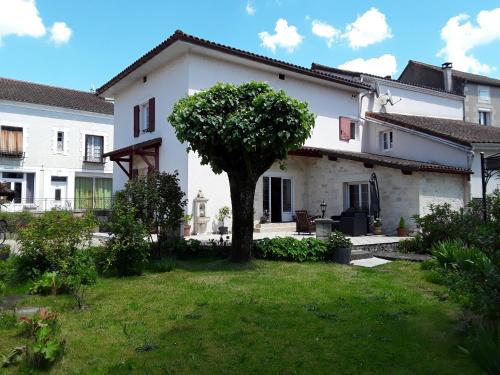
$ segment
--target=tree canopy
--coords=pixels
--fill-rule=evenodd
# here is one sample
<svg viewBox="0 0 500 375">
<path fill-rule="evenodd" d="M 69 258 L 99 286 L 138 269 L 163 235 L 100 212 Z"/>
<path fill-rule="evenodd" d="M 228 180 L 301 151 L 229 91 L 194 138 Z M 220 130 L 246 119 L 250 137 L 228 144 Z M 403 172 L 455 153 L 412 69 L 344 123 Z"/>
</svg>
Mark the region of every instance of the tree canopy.
<svg viewBox="0 0 500 375">
<path fill-rule="evenodd" d="M 230 184 L 233 210 L 233 259 L 244 260 L 250 257 L 253 227 L 253 200 L 257 179 L 277 161 L 286 159 L 289 150 L 300 148 L 311 134 L 314 124 L 314 115 L 308 110 L 308 104 L 288 96 L 284 91 L 272 89 L 267 83 L 251 81 L 238 86 L 226 83 L 219 83 L 210 88 L 181 99 L 174 105 L 173 111 L 168 119 L 175 129 L 179 141 L 188 143 L 188 149 L 194 151 L 200 156 L 202 164 L 209 164 L 215 173 L 227 172 Z"/>
</svg>

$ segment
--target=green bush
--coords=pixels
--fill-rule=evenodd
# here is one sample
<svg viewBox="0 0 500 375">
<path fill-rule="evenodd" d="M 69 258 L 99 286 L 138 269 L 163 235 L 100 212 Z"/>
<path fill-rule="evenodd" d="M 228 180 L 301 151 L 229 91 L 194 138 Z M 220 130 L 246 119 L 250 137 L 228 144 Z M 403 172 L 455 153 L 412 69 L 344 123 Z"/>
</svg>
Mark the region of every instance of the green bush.
<svg viewBox="0 0 500 375">
<path fill-rule="evenodd" d="M 170 272 L 174 269 L 176 264 L 175 259 L 171 258 L 165 258 L 161 259 L 154 259 L 150 260 L 149 265 L 148 267 L 151 272 L 158 273 Z"/>
<path fill-rule="evenodd" d="M 487 374 L 495 375 L 500 374 L 500 328 L 498 324 L 492 327 L 477 326 L 472 328 L 472 332 L 465 345 L 466 349 L 472 357 Z"/>
<path fill-rule="evenodd" d="M 88 287 L 96 283 L 97 279 L 97 273 L 94 260 L 91 253 L 85 250 L 81 250 L 76 253 L 67 264 L 67 266 L 62 270 L 61 275 L 63 285 L 68 289 L 75 300 L 79 309 L 83 309 L 84 305 L 84 297 Z"/>
<path fill-rule="evenodd" d="M 7 231 L 12 234 L 16 233 L 20 230 L 28 225 L 32 221 L 35 216 L 34 214 L 28 211 L 21 211 L 17 212 L 0 212 L 0 220 L 5 220 L 7 223 Z"/>
<path fill-rule="evenodd" d="M 411 238 L 400 241 L 398 243 L 396 246 L 397 251 L 401 252 L 402 253 L 410 253 L 423 254 L 428 252 L 428 250 L 425 246 L 423 242 L 422 236 L 417 235 L 416 237 Z"/>
<path fill-rule="evenodd" d="M 111 215 L 108 222 L 110 229 L 111 238 L 106 242 L 107 258 L 106 263 L 121 276 L 138 275 L 142 273 L 146 265 L 148 254 L 148 244 L 146 240 L 147 232 L 146 228 L 141 222 L 137 220 L 135 209 L 129 206 L 128 201 L 125 195 L 120 192 L 115 195 Z"/>
<path fill-rule="evenodd" d="M 47 271 L 58 271 L 65 267 L 65 266 L 78 249 L 82 248 L 90 242 L 96 222 L 92 214 L 88 213 L 81 217 L 76 217 L 70 211 L 52 210 L 34 218 L 27 225 L 27 226 L 19 231 L 19 235 L 20 251 L 19 250 L 21 272 L 31 277 L 42 274 Z"/>
<path fill-rule="evenodd" d="M 30 294 L 35 294 L 46 295 L 51 294 L 55 295 L 59 293 L 61 289 L 62 285 L 61 279 L 59 273 L 56 271 L 47 271 L 39 278 L 33 281 L 33 284 L 29 291 Z"/>
<path fill-rule="evenodd" d="M 254 245 L 254 255 L 256 258 L 276 260 L 282 260 L 299 262 L 310 261 L 319 261 L 327 259 L 328 255 L 328 249 L 326 243 L 315 238 L 304 238 L 300 240 L 290 237 L 284 237 L 282 238 L 275 238 L 271 239 L 267 238 L 256 241 Z"/>
</svg>

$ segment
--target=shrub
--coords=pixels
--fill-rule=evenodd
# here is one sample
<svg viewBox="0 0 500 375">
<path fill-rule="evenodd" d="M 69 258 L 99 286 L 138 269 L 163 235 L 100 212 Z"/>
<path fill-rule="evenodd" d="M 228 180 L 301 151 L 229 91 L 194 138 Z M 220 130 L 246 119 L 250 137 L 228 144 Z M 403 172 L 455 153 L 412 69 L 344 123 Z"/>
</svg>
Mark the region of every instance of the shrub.
<svg viewBox="0 0 500 375">
<path fill-rule="evenodd" d="M 318 261 L 327 259 L 328 252 L 327 245 L 322 241 L 315 238 L 304 238 L 300 240 L 290 237 L 284 237 L 282 238 L 275 238 L 271 239 L 267 238 L 255 242 L 254 249 L 254 256 L 258 258 L 276 260 L 281 260 L 301 262 L 308 261 Z"/>
<path fill-rule="evenodd" d="M 160 273 L 168 272 L 172 271 L 175 267 L 176 263 L 174 259 L 172 258 L 164 258 L 162 259 L 156 259 L 150 260 L 149 265 L 149 269 L 151 272 Z"/>
<path fill-rule="evenodd" d="M 8 233 L 18 233 L 18 231 L 25 227 L 32 221 L 35 216 L 31 212 L 27 211 L 21 211 L 17 212 L 0 212 L 0 220 L 5 220 L 7 224 L 7 229 Z"/>
<path fill-rule="evenodd" d="M 181 221 L 184 215 L 184 210 L 187 203 L 185 199 L 185 195 L 181 189 L 177 171 L 171 174 L 164 172 L 155 172 L 129 180 L 121 192 L 121 197 L 127 204 L 129 209 L 133 210 L 134 214 L 136 220 L 143 224 L 147 231 L 158 233 L 160 243 L 166 239 L 171 232 L 179 232 Z"/>
<path fill-rule="evenodd" d="M 89 252 L 84 250 L 76 252 L 62 272 L 62 281 L 65 287 L 67 287 L 74 298 L 77 304 L 78 309 L 83 309 L 84 305 L 84 297 L 89 285 L 95 284 L 97 279 L 97 273 L 94 260 Z"/>
<path fill-rule="evenodd" d="M 396 246 L 397 251 L 401 252 L 402 253 L 410 253 L 423 254 L 428 252 L 428 250 L 425 246 L 422 239 L 422 236 L 417 235 L 416 237 L 403 240 L 398 242 Z"/>
<path fill-rule="evenodd" d="M 51 294 L 56 295 L 60 290 L 62 286 L 60 275 L 57 271 L 46 271 L 41 277 L 34 281 L 32 286 L 29 290 L 29 294 L 39 294 L 44 295 Z"/>
<path fill-rule="evenodd" d="M 480 326 L 472 328 L 472 333 L 468 339 L 465 346 L 471 356 L 486 373 L 493 375 L 500 374 L 500 327 L 497 325 L 493 327 L 488 327 Z"/>
<path fill-rule="evenodd" d="M 143 223 L 137 220 L 135 209 L 129 206 L 128 198 L 121 192 L 115 194 L 111 215 L 108 223 L 111 231 L 111 238 L 106 242 L 107 255 L 107 259 L 106 263 L 121 276 L 136 275 L 141 274 L 146 264 L 148 252 L 148 244 L 145 238 L 147 234 L 146 228 Z"/>
<path fill-rule="evenodd" d="M 96 225 L 96 221 L 91 213 L 87 213 L 81 218 L 74 216 L 71 212 L 58 210 L 52 210 L 41 215 L 30 221 L 27 226 L 19 231 L 20 255 L 20 261 L 21 271 L 30 276 L 34 276 L 37 274 L 42 274 L 47 271 L 60 271 L 65 265 L 78 249 L 89 243 L 94 229 Z"/>
<path fill-rule="evenodd" d="M 9 257 L 11 253 L 11 249 L 9 245 L 1 245 L 0 248 L 0 261 L 5 260 Z"/>
<path fill-rule="evenodd" d="M 51 366 L 59 357 L 62 354 L 64 342 L 57 339 L 59 328 L 56 313 L 51 313 L 46 309 L 40 309 L 39 313 L 34 318 L 20 317 L 20 324 L 23 328 L 26 335 L 30 340 L 26 349 L 27 360 L 29 365 L 37 369 L 45 369 Z"/>
</svg>

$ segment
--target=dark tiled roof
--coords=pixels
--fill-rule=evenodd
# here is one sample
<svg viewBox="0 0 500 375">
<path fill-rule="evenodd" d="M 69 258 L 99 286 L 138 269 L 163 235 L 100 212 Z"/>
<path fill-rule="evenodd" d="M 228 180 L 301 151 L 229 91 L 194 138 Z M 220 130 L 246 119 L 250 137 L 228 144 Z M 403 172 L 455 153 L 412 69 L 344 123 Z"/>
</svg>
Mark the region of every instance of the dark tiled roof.
<svg viewBox="0 0 500 375">
<path fill-rule="evenodd" d="M 442 89 L 413 82 L 405 82 L 388 77 L 384 77 L 368 73 L 351 71 L 323 65 L 315 63 L 312 63 L 311 68 L 312 70 L 317 71 L 329 72 L 334 74 L 345 75 L 358 78 L 363 75 L 363 76 L 372 77 L 377 79 L 406 85 L 425 89 L 439 92 L 446 93 L 459 96 L 464 96 L 455 92 L 447 91 Z"/>
<path fill-rule="evenodd" d="M 71 109 L 106 114 L 113 115 L 114 109 L 114 104 L 105 100 L 92 93 L 63 88 L 4 78 L 0 78 L 0 100 L 4 100 L 44 105 Z"/>
<path fill-rule="evenodd" d="M 493 78 L 485 76 L 461 71 L 454 69 L 452 69 L 452 76 L 458 78 L 472 82 L 487 85 L 500 86 L 500 80 Z M 420 66 L 435 70 L 441 72 L 442 72 L 442 68 L 438 66 L 417 61 L 414 60 L 410 60 L 407 66 L 411 64 L 415 66 Z"/>
<path fill-rule="evenodd" d="M 474 143 L 500 143 L 500 128 L 491 127 L 469 122 L 439 118 L 407 115 L 369 112 L 365 114 L 367 117 L 421 132 L 464 145 L 470 146 Z"/>
<path fill-rule="evenodd" d="M 185 33 L 178 29 L 175 33 L 127 67 L 121 72 L 98 89 L 96 93 L 101 94 L 132 72 L 162 52 L 177 41 L 181 41 L 200 46 L 221 52 L 261 63 L 308 76 L 340 84 L 363 89 L 369 89 L 369 86 L 356 81 L 319 72 L 316 72 L 310 69 L 275 59 L 256 54 L 196 37 Z"/>
<path fill-rule="evenodd" d="M 362 162 L 369 165 L 377 165 L 392 168 L 399 169 L 406 172 L 434 172 L 439 173 L 462 174 L 466 175 L 474 173 L 471 170 L 450 166 L 412 160 L 398 158 L 382 155 L 360 152 L 352 152 L 326 149 L 322 148 L 308 147 L 304 147 L 298 150 L 289 152 L 289 155 L 315 157 L 328 156 L 330 160 L 335 160 L 338 158 Z"/>
</svg>

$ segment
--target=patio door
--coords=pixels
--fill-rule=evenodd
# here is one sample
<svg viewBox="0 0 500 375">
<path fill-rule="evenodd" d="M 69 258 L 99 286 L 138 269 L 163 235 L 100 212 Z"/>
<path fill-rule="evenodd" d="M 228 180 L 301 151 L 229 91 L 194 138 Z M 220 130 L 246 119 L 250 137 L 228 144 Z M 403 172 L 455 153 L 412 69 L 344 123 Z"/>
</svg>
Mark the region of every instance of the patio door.
<svg viewBox="0 0 500 375">
<path fill-rule="evenodd" d="M 293 203 L 293 187 L 291 178 L 278 176 L 263 176 L 263 211 L 268 213 L 271 222 L 287 222 L 292 221 Z"/>
</svg>

